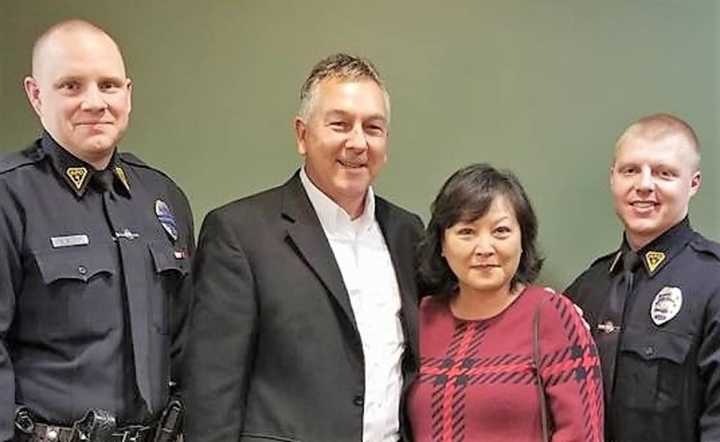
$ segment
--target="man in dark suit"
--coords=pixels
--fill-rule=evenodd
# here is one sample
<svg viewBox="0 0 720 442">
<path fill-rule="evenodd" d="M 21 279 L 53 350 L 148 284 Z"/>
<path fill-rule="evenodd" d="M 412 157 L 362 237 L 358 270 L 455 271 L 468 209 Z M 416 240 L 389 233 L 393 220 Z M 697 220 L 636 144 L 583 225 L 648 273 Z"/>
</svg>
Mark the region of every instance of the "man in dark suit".
<svg viewBox="0 0 720 442">
<path fill-rule="evenodd" d="M 400 439 L 400 398 L 409 374 L 415 370 L 417 350 L 416 317 L 417 291 L 414 279 L 414 250 L 422 229 L 420 218 L 374 195 L 371 184 L 386 161 L 390 111 L 389 96 L 375 68 L 366 60 L 338 53 L 317 63 L 302 88 L 300 108 L 295 124 L 297 146 L 305 166 L 279 187 L 228 204 L 208 214 L 201 231 L 194 275 L 196 295 L 185 366 L 188 410 L 185 435 L 189 442 L 236 441 L 380 442 Z"/>
</svg>

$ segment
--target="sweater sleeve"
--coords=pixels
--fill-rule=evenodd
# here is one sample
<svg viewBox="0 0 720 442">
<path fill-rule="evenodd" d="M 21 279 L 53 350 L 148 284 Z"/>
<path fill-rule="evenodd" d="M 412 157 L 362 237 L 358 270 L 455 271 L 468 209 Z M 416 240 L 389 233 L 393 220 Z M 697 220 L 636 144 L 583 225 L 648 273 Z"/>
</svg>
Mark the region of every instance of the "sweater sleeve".
<svg viewBox="0 0 720 442">
<path fill-rule="evenodd" d="M 599 357 L 593 339 L 570 301 L 564 295 L 551 295 L 545 299 L 541 306 L 540 327 L 540 371 L 543 381 L 552 423 L 552 441 L 602 442 L 604 438 L 603 433 L 603 396 Z"/>
</svg>

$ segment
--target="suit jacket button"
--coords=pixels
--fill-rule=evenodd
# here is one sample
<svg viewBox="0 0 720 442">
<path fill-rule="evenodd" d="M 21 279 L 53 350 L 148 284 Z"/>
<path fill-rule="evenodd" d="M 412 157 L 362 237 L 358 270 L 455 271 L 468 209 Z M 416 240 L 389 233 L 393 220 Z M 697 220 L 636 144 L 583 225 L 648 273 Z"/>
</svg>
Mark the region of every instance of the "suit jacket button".
<svg viewBox="0 0 720 442">
<path fill-rule="evenodd" d="M 364 400 L 363 396 L 359 395 L 356 395 L 353 401 L 355 405 L 359 406 L 363 406 L 364 402 Z"/>
</svg>

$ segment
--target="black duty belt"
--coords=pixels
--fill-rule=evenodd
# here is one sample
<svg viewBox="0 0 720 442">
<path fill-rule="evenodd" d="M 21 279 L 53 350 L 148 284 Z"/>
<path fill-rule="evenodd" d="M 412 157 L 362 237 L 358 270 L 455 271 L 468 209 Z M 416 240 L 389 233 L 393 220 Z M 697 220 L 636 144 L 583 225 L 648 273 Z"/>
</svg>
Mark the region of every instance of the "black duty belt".
<svg viewBox="0 0 720 442">
<path fill-rule="evenodd" d="M 15 442 L 174 442 L 178 440 L 184 412 L 184 408 L 180 400 L 176 399 L 170 401 L 162 413 L 159 420 L 150 425 L 128 425 L 117 428 L 115 417 L 106 411 L 99 409 L 91 409 L 87 411 L 83 418 L 75 422 L 72 427 L 48 424 L 43 422 L 37 422 L 28 407 L 21 406 L 16 412 L 15 421 Z"/>
<path fill-rule="evenodd" d="M 28 435 L 27 442 L 73 442 L 78 439 L 75 435 L 76 430 L 71 427 L 67 427 L 57 426 L 39 423 L 34 423 L 32 435 Z M 129 426 L 118 429 L 116 429 L 108 439 L 108 442 L 151 442 L 153 439 L 155 427 L 141 426 Z"/>
</svg>

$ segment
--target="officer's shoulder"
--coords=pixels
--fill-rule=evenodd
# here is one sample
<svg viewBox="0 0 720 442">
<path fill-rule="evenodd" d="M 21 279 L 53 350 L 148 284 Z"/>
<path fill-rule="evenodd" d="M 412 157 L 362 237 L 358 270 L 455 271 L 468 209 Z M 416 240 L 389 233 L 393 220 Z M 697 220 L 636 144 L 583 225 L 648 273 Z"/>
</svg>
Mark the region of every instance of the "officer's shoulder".
<svg viewBox="0 0 720 442">
<path fill-rule="evenodd" d="M 590 264 L 589 269 L 606 266 L 608 268 L 616 257 L 618 250 L 613 251 L 608 253 L 597 258 Z"/>
<path fill-rule="evenodd" d="M 157 173 L 166 177 L 170 178 L 165 172 L 148 164 L 144 161 L 134 154 L 129 152 L 118 152 L 118 159 L 122 162 L 128 165 L 142 169 L 145 169 Z"/>
<path fill-rule="evenodd" d="M 36 144 L 33 144 L 20 151 L 10 153 L 0 156 L 0 174 L 5 174 L 26 166 L 32 165 L 42 160 L 43 156 L 42 152 L 38 148 Z"/>
<path fill-rule="evenodd" d="M 720 243 L 710 240 L 701 235 L 702 234 L 697 233 L 695 237 L 691 240 L 690 244 L 691 248 L 700 254 L 706 254 L 714 257 L 716 260 L 720 261 Z"/>
</svg>

